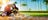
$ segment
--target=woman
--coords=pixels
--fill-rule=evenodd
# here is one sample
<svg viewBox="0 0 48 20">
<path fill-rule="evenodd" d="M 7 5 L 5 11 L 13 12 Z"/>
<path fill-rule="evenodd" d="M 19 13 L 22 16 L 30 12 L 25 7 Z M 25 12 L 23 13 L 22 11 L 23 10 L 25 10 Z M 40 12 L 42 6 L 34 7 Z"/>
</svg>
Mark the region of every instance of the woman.
<svg viewBox="0 0 48 20">
<path fill-rule="evenodd" d="M 9 4 L 5 7 L 4 12 L 7 12 L 7 16 L 9 16 L 11 13 L 11 4 Z"/>
</svg>

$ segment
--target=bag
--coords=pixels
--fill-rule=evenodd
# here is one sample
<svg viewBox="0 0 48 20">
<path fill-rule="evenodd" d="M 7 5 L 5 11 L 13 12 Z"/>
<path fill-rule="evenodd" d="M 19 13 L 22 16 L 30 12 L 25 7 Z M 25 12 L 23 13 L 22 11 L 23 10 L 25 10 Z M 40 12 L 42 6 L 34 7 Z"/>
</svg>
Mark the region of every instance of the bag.
<svg viewBox="0 0 48 20">
<path fill-rule="evenodd" d="M 3 12 L 5 13 L 2 13 L 2 16 L 6 16 L 7 12 Z"/>
</svg>

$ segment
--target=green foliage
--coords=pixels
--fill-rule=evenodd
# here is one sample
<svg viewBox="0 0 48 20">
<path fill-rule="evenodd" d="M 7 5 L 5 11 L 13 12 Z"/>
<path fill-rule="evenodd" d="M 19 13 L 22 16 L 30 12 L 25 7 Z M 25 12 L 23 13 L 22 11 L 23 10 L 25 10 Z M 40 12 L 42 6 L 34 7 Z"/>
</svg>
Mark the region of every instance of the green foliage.
<svg viewBox="0 0 48 20">
<path fill-rule="evenodd" d="M 46 0 L 43 0 L 43 3 L 47 3 L 46 2 Z M 46 5 L 47 4 L 45 4 L 45 5 Z"/>
<path fill-rule="evenodd" d="M 17 4 L 17 2 L 14 2 L 14 4 Z"/>
<path fill-rule="evenodd" d="M 48 0 L 46 0 L 46 4 L 48 4 Z"/>
<path fill-rule="evenodd" d="M 43 1 L 46 2 L 46 0 Z"/>
<path fill-rule="evenodd" d="M 32 1 L 30 2 L 34 1 L 33 2 L 37 0 L 30 0 Z"/>
<path fill-rule="evenodd" d="M 22 4 L 22 6 L 27 6 L 27 4 Z"/>
<path fill-rule="evenodd" d="M 31 15 L 29 16 L 33 16 L 44 17 L 48 17 L 48 15 Z"/>
<path fill-rule="evenodd" d="M 30 11 L 33 9 L 29 8 L 29 12 Z"/>
</svg>

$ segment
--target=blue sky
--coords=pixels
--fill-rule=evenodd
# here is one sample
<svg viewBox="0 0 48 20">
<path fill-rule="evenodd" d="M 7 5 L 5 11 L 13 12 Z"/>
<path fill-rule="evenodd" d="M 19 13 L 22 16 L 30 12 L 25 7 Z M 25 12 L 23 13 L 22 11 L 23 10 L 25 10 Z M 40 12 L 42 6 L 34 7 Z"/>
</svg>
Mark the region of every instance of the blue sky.
<svg viewBox="0 0 48 20">
<path fill-rule="evenodd" d="M 38 0 L 35 2 L 32 1 L 31 3 L 31 0 L 9 0 L 12 2 L 17 2 L 16 6 L 19 8 L 19 11 L 29 11 L 29 8 L 31 8 L 31 11 L 46 11 L 46 6 L 44 2 L 43 4 L 43 0 Z M 23 6 L 20 4 L 22 4 L 25 3 L 27 4 L 27 6 Z"/>
<path fill-rule="evenodd" d="M 32 9 L 31 11 L 41 11 L 42 10 L 42 11 L 46 11 L 46 5 L 43 3 L 43 0 L 37 0 L 36 2 L 31 2 L 31 0 L 24 0 L 24 2 L 26 2 L 28 6 L 25 7 L 28 8 L 27 11 L 30 8 Z M 20 0 L 21 1 L 21 4 L 23 2 L 22 0 Z M 26 10 L 24 9 L 24 10 Z M 19 1 L 18 1 L 19 2 Z M 23 7 L 22 8 L 23 8 Z M 23 9 L 22 10 L 23 10 Z"/>
</svg>

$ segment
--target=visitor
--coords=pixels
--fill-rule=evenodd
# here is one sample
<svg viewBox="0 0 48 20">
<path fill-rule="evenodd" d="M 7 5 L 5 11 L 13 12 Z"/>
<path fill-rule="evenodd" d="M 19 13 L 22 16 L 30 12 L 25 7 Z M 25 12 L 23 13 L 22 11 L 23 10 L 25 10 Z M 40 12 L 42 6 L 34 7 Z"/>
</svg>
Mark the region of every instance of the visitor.
<svg viewBox="0 0 48 20">
<path fill-rule="evenodd" d="M 5 7 L 4 12 L 7 12 L 7 16 L 9 16 L 11 13 L 11 4 L 9 4 Z"/>
</svg>

